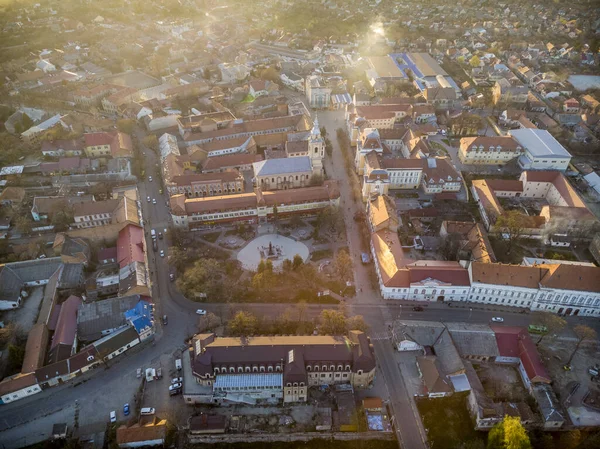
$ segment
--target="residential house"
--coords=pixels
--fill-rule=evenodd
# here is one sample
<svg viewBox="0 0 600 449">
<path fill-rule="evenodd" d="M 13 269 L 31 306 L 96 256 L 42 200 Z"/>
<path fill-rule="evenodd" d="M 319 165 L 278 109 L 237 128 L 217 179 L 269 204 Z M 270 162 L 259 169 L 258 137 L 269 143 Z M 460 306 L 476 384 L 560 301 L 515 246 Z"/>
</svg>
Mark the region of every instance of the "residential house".
<svg viewBox="0 0 600 449">
<path fill-rule="evenodd" d="M 73 295 L 56 307 L 59 307 L 58 317 L 51 342 L 50 349 L 48 353 L 48 359 L 49 363 L 55 363 L 59 361 L 67 359 L 76 353 L 77 341 L 76 335 L 77 331 L 77 312 L 82 303 L 81 298 Z"/>
<path fill-rule="evenodd" d="M 520 106 L 524 106 L 527 101 L 529 92 L 528 87 L 522 84 L 519 80 L 515 79 L 510 80 L 503 78 L 494 84 L 492 91 L 493 100 L 495 104 L 501 104 L 505 105 L 514 104 Z"/>
<path fill-rule="evenodd" d="M 141 416 L 138 423 L 122 425 L 117 429 L 116 436 L 116 443 L 121 448 L 132 448 L 156 446 L 164 446 L 167 434 L 167 421 L 154 416 L 149 417 Z"/>
<path fill-rule="evenodd" d="M 5 187 L 0 193 L 0 205 L 7 207 L 15 207 L 20 206 L 25 198 L 26 194 L 25 189 L 21 187 Z"/>
</svg>

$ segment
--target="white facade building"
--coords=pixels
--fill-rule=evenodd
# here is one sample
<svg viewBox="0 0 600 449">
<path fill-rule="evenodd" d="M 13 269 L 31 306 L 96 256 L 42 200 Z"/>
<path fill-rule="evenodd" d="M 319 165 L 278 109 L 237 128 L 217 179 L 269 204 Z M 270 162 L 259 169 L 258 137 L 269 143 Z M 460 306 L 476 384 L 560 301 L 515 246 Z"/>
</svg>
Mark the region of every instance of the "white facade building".
<svg viewBox="0 0 600 449">
<path fill-rule="evenodd" d="M 571 159 L 571 155 L 548 131 L 537 129 L 528 129 L 509 130 L 509 134 L 520 144 L 524 151 L 523 155 L 519 157 L 519 165 L 525 170 L 556 170 L 565 171 L 568 167 Z"/>
</svg>

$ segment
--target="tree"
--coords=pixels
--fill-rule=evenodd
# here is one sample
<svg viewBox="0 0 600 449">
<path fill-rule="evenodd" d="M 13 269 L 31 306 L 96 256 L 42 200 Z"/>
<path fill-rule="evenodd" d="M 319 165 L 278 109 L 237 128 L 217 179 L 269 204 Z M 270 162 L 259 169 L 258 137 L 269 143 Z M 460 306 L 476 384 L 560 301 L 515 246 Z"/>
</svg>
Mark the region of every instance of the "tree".
<svg viewBox="0 0 600 449">
<path fill-rule="evenodd" d="M 331 233 L 336 232 L 338 236 L 343 234 L 345 231 L 345 227 L 343 213 L 339 207 L 331 206 L 322 210 L 317 217 L 317 226 L 322 227 Z"/>
<path fill-rule="evenodd" d="M 295 307 L 297 314 L 298 318 L 298 322 L 300 322 L 304 321 L 306 312 L 308 307 L 306 301 L 302 300 L 297 303 L 296 303 Z"/>
<path fill-rule="evenodd" d="M 368 330 L 368 325 L 365 323 L 364 318 L 362 315 L 357 315 L 347 318 L 346 322 L 346 326 L 347 330 L 359 330 L 365 332 L 369 331 Z"/>
<path fill-rule="evenodd" d="M 297 271 L 304 263 L 304 261 L 302 257 L 298 254 L 296 254 L 293 259 L 292 263 L 292 267 L 294 271 Z"/>
<path fill-rule="evenodd" d="M 277 204 L 274 204 L 273 209 L 273 216 L 272 220 L 275 230 L 276 235 L 278 230 L 279 216 L 278 211 Z"/>
<path fill-rule="evenodd" d="M 218 260 L 209 258 L 197 260 L 192 267 L 188 268 L 178 280 L 177 283 L 178 288 L 187 296 L 194 297 L 201 293 L 205 294 L 207 298 L 216 298 L 221 296 L 226 292 L 223 286 L 222 277 L 223 267 Z"/>
<path fill-rule="evenodd" d="M 592 328 L 586 325 L 578 325 L 573 328 L 573 330 L 577 337 L 577 343 L 574 350 L 566 364 L 568 367 L 571 363 L 580 346 L 583 341 L 594 341 L 597 339 L 597 335 L 596 331 Z"/>
<path fill-rule="evenodd" d="M 456 233 L 451 233 L 446 236 L 443 241 L 441 246 L 440 251 L 446 260 L 453 261 L 457 260 L 460 247 L 460 242 L 461 238 L 460 234 Z"/>
<path fill-rule="evenodd" d="M 119 119 L 121 120 L 117 120 L 116 124 L 119 131 L 124 133 L 131 134 L 133 131 L 135 127 L 136 123 L 134 120 L 130 119 Z"/>
<path fill-rule="evenodd" d="M 336 310 L 330 309 L 326 309 L 321 312 L 320 317 L 320 324 L 321 322 L 320 331 L 320 335 L 341 335 L 345 334 L 346 330 L 346 319 L 343 313 Z"/>
<path fill-rule="evenodd" d="M 25 215 L 20 215 L 16 217 L 15 222 L 15 227 L 20 232 L 18 233 L 27 235 L 31 233 L 32 232 L 33 224 L 32 220 L 27 216 Z"/>
<path fill-rule="evenodd" d="M 261 79 L 271 81 L 277 83 L 280 79 L 280 78 L 279 74 L 276 69 L 272 67 L 268 67 L 260 72 L 259 76 Z"/>
<path fill-rule="evenodd" d="M 479 57 L 475 55 L 469 60 L 469 64 L 474 68 L 480 67 L 481 62 Z"/>
<path fill-rule="evenodd" d="M 574 449 L 578 448 L 580 444 L 582 439 L 581 433 L 578 429 L 560 433 L 559 442 L 559 447 L 562 449 Z"/>
<path fill-rule="evenodd" d="M 531 444 L 527 432 L 522 425 L 519 417 L 515 417 L 505 416 L 502 422 L 495 425 L 489 432 L 488 437 L 487 449 L 531 449 Z"/>
<path fill-rule="evenodd" d="M 327 130 L 326 130 L 325 126 L 321 126 L 320 128 L 320 132 L 322 137 L 325 138 L 327 134 Z"/>
<path fill-rule="evenodd" d="M 526 217 L 519 211 L 515 209 L 506 211 L 501 215 L 496 218 L 495 226 L 497 230 L 507 241 L 507 254 L 511 253 L 514 244 L 518 242 L 523 234 L 526 223 L 525 224 Z"/>
<path fill-rule="evenodd" d="M 155 134 L 150 134 L 143 138 L 142 142 L 144 146 L 145 146 L 155 151 L 159 148 L 159 143 L 157 138 Z"/>
<path fill-rule="evenodd" d="M 213 331 L 221 324 L 221 320 L 218 316 L 211 312 L 208 312 L 206 315 L 202 316 L 198 319 L 198 332 L 204 332 L 208 330 Z"/>
<path fill-rule="evenodd" d="M 293 270 L 292 261 L 289 259 L 284 259 L 284 261 L 282 263 L 282 268 L 284 272 L 289 272 Z"/>
<path fill-rule="evenodd" d="M 335 272 L 341 281 L 347 281 L 352 278 L 353 266 L 353 262 L 350 256 L 346 250 L 339 250 L 337 253 L 333 262 L 333 267 Z"/>
<path fill-rule="evenodd" d="M 549 312 L 541 311 L 536 311 L 531 314 L 532 320 L 532 324 L 546 327 L 547 331 L 544 333 L 542 333 L 539 339 L 535 345 L 539 345 L 544 337 L 549 334 L 555 334 L 561 331 L 566 325 L 566 320 L 558 315 Z"/>
<path fill-rule="evenodd" d="M 74 221 L 73 215 L 69 209 L 65 210 L 61 210 L 57 211 L 52 214 L 51 222 L 56 232 L 66 231 Z"/>
<path fill-rule="evenodd" d="M 21 121 L 23 128 L 24 132 L 25 131 L 29 129 L 33 126 L 33 122 L 31 118 L 25 113 L 24 113 L 22 117 L 22 121 Z"/>
<path fill-rule="evenodd" d="M 258 320 L 256 316 L 249 312 L 238 311 L 233 318 L 228 324 L 228 329 L 229 333 L 233 336 L 249 336 L 255 334 L 258 329 Z"/>
</svg>

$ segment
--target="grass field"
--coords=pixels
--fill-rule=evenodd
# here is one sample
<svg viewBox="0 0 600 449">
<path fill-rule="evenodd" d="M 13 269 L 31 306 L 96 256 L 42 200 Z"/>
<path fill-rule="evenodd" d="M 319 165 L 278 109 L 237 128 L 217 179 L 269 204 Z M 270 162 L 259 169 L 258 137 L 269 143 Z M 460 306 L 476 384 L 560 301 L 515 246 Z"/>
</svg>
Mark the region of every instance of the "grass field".
<svg viewBox="0 0 600 449">
<path fill-rule="evenodd" d="M 480 440 L 485 442 L 485 434 L 474 430 L 474 424 L 467 408 L 466 399 L 469 393 L 457 393 L 451 396 L 442 398 L 422 399 L 417 400 L 417 406 L 423 420 L 423 423 L 428 433 L 428 437 L 431 447 L 437 449 L 454 449 L 458 447 L 463 443 L 473 440 Z"/>
</svg>

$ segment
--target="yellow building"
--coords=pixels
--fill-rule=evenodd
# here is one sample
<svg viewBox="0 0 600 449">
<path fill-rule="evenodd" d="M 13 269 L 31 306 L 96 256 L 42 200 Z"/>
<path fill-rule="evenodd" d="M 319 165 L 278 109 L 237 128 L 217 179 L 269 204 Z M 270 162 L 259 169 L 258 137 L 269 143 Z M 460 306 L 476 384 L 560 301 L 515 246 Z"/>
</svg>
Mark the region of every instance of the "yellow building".
<svg viewBox="0 0 600 449">
<path fill-rule="evenodd" d="M 460 139 L 460 145 L 458 154 L 460 161 L 464 164 L 487 165 L 503 165 L 512 160 L 518 157 L 523 153 L 523 149 L 516 140 L 509 136 L 480 136 L 478 137 L 468 137 Z"/>
</svg>

